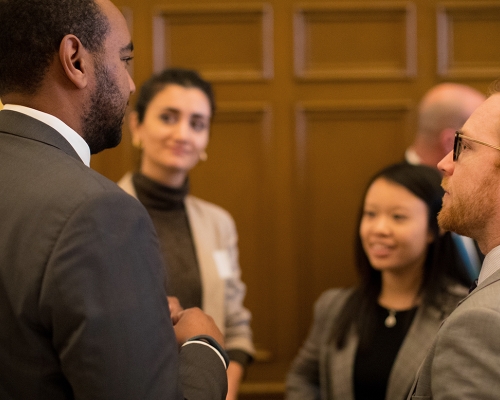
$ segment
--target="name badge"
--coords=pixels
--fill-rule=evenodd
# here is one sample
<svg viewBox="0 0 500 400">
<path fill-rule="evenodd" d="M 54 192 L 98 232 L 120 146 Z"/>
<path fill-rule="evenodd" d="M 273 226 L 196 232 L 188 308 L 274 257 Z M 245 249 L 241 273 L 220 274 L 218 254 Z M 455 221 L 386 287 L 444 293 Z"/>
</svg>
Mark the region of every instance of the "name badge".
<svg viewBox="0 0 500 400">
<path fill-rule="evenodd" d="M 213 257 L 218 270 L 219 276 L 223 279 L 229 279 L 232 275 L 231 265 L 231 261 L 229 253 L 227 250 L 217 250 L 213 252 Z"/>
</svg>

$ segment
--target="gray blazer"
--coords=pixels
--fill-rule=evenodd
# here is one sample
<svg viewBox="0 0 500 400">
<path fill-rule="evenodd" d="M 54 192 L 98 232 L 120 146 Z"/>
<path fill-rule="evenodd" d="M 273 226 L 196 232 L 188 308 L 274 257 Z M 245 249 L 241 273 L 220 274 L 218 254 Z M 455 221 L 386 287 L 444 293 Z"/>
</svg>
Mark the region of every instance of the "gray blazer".
<svg viewBox="0 0 500 400">
<path fill-rule="evenodd" d="M 408 399 L 467 399 L 496 400 L 500 398 L 500 269 L 478 286 L 470 295 L 466 297 L 443 323 L 438 332 L 435 340 L 420 369 Z"/>
<path fill-rule="evenodd" d="M 225 399 L 226 373 L 217 354 L 205 345 L 191 344 L 178 350 L 163 286 L 163 268 L 158 243 L 151 220 L 144 208 L 110 181 L 84 165 L 68 142 L 56 131 L 40 121 L 14 111 L 4 110 L 0 112 L 0 180 L 2 191 L 0 198 L 0 367 L 0 399 L 181 399 Z"/>
<path fill-rule="evenodd" d="M 315 305 L 314 320 L 312 328 L 304 344 L 293 363 L 286 382 L 288 400 L 328 400 L 354 400 L 353 380 L 354 362 L 357 349 L 358 338 L 353 328 L 348 337 L 345 347 L 339 351 L 330 341 L 331 332 L 340 312 L 353 289 L 331 289 L 323 293 Z M 430 346 L 443 318 L 450 313 L 458 302 L 466 293 L 465 288 L 458 288 L 452 290 L 444 308 L 444 312 L 433 308 L 422 308 L 418 310 L 394 362 L 389 378 L 386 396 L 386 400 L 400 400 L 405 399 L 413 381 L 415 374 L 425 355 L 426 351 Z"/>
</svg>

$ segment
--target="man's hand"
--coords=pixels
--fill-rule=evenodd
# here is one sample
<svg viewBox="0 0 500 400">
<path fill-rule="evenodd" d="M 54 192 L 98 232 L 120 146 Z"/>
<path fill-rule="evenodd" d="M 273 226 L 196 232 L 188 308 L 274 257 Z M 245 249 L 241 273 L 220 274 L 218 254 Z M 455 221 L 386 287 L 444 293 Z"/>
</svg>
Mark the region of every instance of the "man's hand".
<svg viewBox="0 0 500 400">
<path fill-rule="evenodd" d="M 172 323 L 175 326 L 179 319 L 179 313 L 184 310 L 183 309 L 177 297 L 171 296 L 167 296 L 168 304 L 169 302 L 169 307 Z"/>
<path fill-rule="evenodd" d="M 190 309 L 183 310 L 176 313 L 176 321 L 174 325 L 174 329 L 179 347 L 190 338 L 199 335 L 208 335 L 215 339 L 221 346 L 224 346 L 224 337 L 216 325 L 212 317 L 206 314 L 200 308 L 188 308 Z M 171 321 L 174 321 L 173 316 Z"/>
</svg>

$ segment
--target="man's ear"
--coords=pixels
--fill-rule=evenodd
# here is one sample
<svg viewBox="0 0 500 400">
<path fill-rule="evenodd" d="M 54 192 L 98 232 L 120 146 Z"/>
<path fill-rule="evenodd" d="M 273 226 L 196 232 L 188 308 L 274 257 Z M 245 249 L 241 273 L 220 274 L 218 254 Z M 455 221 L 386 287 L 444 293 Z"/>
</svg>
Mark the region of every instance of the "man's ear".
<svg viewBox="0 0 500 400">
<path fill-rule="evenodd" d="M 62 39 L 59 50 L 59 58 L 63 69 L 68 79 L 79 89 L 83 89 L 88 85 L 89 71 L 89 61 L 90 54 L 84 47 L 78 38 L 72 34 L 68 34 Z"/>
<path fill-rule="evenodd" d="M 453 148 L 454 141 L 455 135 L 455 130 L 451 128 L 446 128 L 441 131 L 440 136 L 440 142 L 443 152 L 445 155 L 449 153 Z"/>
</svg>

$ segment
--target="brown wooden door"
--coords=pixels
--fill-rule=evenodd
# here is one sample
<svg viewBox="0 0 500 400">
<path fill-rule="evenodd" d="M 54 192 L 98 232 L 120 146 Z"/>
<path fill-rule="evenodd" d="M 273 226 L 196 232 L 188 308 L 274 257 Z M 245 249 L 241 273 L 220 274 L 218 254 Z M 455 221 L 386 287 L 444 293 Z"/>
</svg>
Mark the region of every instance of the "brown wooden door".
<svg viewBox="0 0 500 400">
<path fill-rule="evenodd" d="M 415 107 L 422 94 L 431 86 L 442 81 L 456 81 L 469 84 L 485 92 L 489 83 L 500 75 L 500 51 L 494 39 L 500 37 L 500 4 L 496 1 L 466 1 L 444 2 L 433 0 L 397 1 L 311 1 L 271 0 L 267 1 L 203 0 L 115 0 L 129 21 L 136 47 L 133 74 L 138 86 L 155 70 L 171 65 L 195 68 L 214 83 L 219 109 L 213 123 L 207 162 L 197 167 L 191 175 L 193 193 L 228 209 L 236 220 L 240 238 L 240 260 L 248 292 L 245 304 L 253 311 L 253 327 L 258 353 L 242 388 L 242 399 L 282 398 L 285 374 L 311 323 L 313 301 L 328 287 L 351 285 L 357 281 L 352 259 L 355 221 L 363 188 L 368 177 L 382 166 L 401 159 L 414 131 Z M 93 158 L 93 167 L 114 180 L 137 165 L 138 155 L 132 148 L 126 128 L 122 145 Z"/>
</svg>

